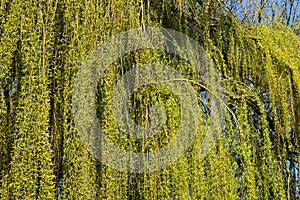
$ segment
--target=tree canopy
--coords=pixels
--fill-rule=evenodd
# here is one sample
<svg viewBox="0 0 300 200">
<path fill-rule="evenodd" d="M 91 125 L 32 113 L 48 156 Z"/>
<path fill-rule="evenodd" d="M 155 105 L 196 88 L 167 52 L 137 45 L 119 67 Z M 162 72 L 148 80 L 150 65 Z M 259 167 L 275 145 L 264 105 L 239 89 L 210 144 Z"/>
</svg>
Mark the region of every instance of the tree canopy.
<svg viewBox="0 0 300 200">
<path fill-rule="evenodd" d="M 287 23 L 283 20 L 258 20 L 241 21 L 229 2 L 209 0 L 205 1 L 191 0 L 154 0 L 128 1 L 114 0 L 109 1 L 93 0 L 78 1 L 72 0 L 25 1 L 17 0 L 1 0 L 0 7 L 0 185 L 0 199 L 299 199 L 300 77 L 299 31 L 297 17 Z M 192 144 L 184 154 L 172 164 L 161 170 L 147 173 L 126 173 L 107 166 L 97 159 L 84 145 L 77 132 L 72 111 L 72 93 L 76 76 L 81 64 L 100 42 L 120 32 L 144 27 L 161 27 L 175 30 L 189 36 L 203 46 L 215 63 L 221 75 L 226 107 L 228 112 L 224 113 L 225 126 L 217 139 L 217 143 L 204 159 L 197 154 L 202 147 L 203 139 L 207 133 L 200 128 Z M 203 109 L 199 112 L 201 126 L 211 120 L 209 109 L 212 105 L 210 91 L 203 86 L 199 76 L 188 62 L 171 53 L 153 49 L 145 49 L 124 54 L 109 67 L 99 81 L 97 91 L 97 116 L 102 129 L 115 144 L 121 145 L 123 149 L 139 152 L 152 151 L 163 146 L 173 138 L 180 123 L 179 117 L 181 112 L 174 95 L 164 87 L 154 84 L 144 86 L 135 91 L 130 100 L 130 115 L 135 122 L 143 126 L 150 123 L 149 108 L 156 103 L 163 106 L 168 116 L 165 125 L 159 134 L 142 141 L 126 134 L 117 127 L 112 114 L 112 94 L 117 80 L 132 68 L 144 63 L 159 63 L 167 65 L 178 71 L 188 80 L 201 97 L 197 100 Z M 289 15 L 286 8 L 285 15 Z"/>
</svg>

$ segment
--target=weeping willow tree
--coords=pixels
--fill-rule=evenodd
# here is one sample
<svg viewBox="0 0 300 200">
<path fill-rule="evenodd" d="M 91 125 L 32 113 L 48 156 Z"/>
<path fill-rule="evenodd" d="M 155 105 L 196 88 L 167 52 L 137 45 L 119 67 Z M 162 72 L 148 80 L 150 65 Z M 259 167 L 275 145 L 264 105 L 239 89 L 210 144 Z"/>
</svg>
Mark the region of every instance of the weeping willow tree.
<svg viewBox="0 0 300 200">
<path fill-rule="evenodd" d="M 288 27 L 275 23 L 256 25 L 241 25 L 227 8 L 216 1 L 171 1 L 132 1 L 69 0 L 61 1 L 14 1 L 2 0 L 0 6 L 0 53 L 1 57 L 0 76 L 0 195 L 1 199 L 295 199 L 299 198 L 299 163 L 300 99 L 300 58 L 299 51 L 300 39 Z M 136 28 L 161 27 L 178 31 L 189 36 L 203 46 L 213 59 L 222 77 L 227 112 L 224 112 L 225 126 L 217 139 L 216 144 L 204 159 L 199 156 L 203 141 L 207 133 L 200 127 L 192 144 L 182 156 L 170 165 L 160 170 L 147 173 L 128 173 L 117 170 L 102 163 L 86 148 L 78 134 L 72 111 L 72 93 L 76 76 L 82 63 L 100 42 L 118 33 Z M 159 104 L 166 110 L 167 119 L 162 130 L 157 134 L 142 141 L 119 129 L 112 112 L 113 90 L 118 80 L 133 68 L 152 63 L 158 63 L 169 66 L 183 75 L 202 98 L 197 99 L 202 108 L 199 112 L 201 126 L 211 120 L 209 110 L 211 104 L 210 91 L 203 87 L 198 74 L 190 63 L 172 53 L 155 49 L 143 49 L 123 55 L 109 66 L 98 82 L 97 93 L 97 116 L 102 129 L 112 142 L 128 151 L 141 152 L 153 151 L 164 146 L 173 139 L 180 124 L 180 108 L 174 94 L 161 85 L 149 84 L 138 88 L 130 97 L 130 117 L 138 124 L 145 126 L 151 123 L 150 112 L 151 106 Z"/>
</svg>

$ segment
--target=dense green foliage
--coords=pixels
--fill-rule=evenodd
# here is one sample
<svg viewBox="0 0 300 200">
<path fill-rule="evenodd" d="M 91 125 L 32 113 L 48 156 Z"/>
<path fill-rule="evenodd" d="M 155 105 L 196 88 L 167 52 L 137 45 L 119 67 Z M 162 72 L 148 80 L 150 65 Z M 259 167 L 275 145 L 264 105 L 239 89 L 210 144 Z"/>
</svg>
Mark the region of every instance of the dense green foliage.
<svg viewBox="0 0 300 200">
<path fill-rule="evenodd" d="M 241 25 L 230 12 L 216 1 L 172 0 L 158 1 L 110 0 L 112 1 L 90 0 L 39 1 L 1 0 L 0 11 L 0 199 L 258 199 L 299 199 L 299 161 L 300 107 L 300 56 L 299 51 L 300 39 L 291 29 L 278 23 L 254 25 Z M 217 144 L 205 158 L 199 157 L 202 140 L 206 133 L 200 128 L 192 145 L 187 152 L 171 165 L 159 171 L 148 173 L 132 174 L 118 171 L 104 165 L 93 157 L 84 146 L 77 133 L 72 112 L 72 89 L 79 67 L 89 53 L 102 41 L 119 32 L 146 26 L 163 27 L 179 31 L 198 41 L 212 57 L 222 75 L 222 83 L 225 88 L 226 102 L 229 112 L 225 114 L 226 126 L 218 139 Z M 97 101 L 99 106 L 97 112 L 100 124 L 104 131 L 115 144 L 123 143 L 122 148 L 141 152 L 161 147 L 172 139 L 178 127 L 180 110 L 173 95 L 163 87 L 155 84 L 142 87 L 131 98 L 132 118 L 141 125 L 149 123 L 149 106 L 158 103 L 163 105 L 168 115 L 167 123 L 157 137 L 152 137 L 142 143 L 120 131 L 117 127 L 111 112 L 112 89 L 119 78 L 135 64 L 150 63 L 162 63 L 171 66 L 193 82 L 195 90 L 201 92 L 209 98 L 209 92 L 199 86 L 199 77 L 187 62 L 167 52 L 147 49 L 125 55 L 110 66 L 99 82 Z M 201 110 L 201 123 L 209 119 L 209 114 Z"/>
</svg>

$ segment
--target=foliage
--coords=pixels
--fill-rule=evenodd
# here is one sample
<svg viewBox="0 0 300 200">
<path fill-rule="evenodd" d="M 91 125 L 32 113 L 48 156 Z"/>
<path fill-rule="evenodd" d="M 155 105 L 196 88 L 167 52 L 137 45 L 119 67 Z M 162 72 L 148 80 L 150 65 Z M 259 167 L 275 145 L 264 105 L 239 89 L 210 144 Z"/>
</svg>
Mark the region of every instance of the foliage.
<svg viewBox="0 0 300 200">
<path fill-rule="evenodd" d="M 299 51 L 300 39 L 291 29 L 277 22 L 241 24 L 227 7 L 218 1 L 175 0 L 127 1 L 114 0 L 110 1 L 90 0 L 41 1 L 1 0 L 0 7 L 0 143 L 0 199 L 295 199 L 299 198 L 299 175 L 300 87 L 300 60 Z M 230 112 L 224 113 L 226 124 L 218 140 L 217 144 L 204 159 L 199 156 L 203 139 L 207 133 L 200 127 L 192 145 L 184 155 L 171 165 L 159 171 L 141 174 L 132 174 L 118 171 L 107 166 L 94 158 L 82 143 L 75 127 L 72 111 L 72 91 L 76 74 L 87 55 L 102 41 L 119 32 L 146 26 L 170 28 L 181 32 L 191 37 L 201 44 L 214 60 L 222 76 L 222 83 L 225 88 L 226 106 Z M 122 148 L 141 152 L 150 151 L 163 146 L 173 138 L 178 127 L 180 111 L 175 96 L 165 88 L 155 84 L 142 87 L 131 96 L 131 118 L 141 125 L 150 124 L 149 109 L 151 105 L 158 103 L 164 107 L 169 117 L 163 129 L 155 136 L 141 142 L 118 129 L 113 117 L 111 104 L 112 90 L 117 80 L 134 66 L 149 63 L 160 63 L 170 66 L 194 83 L 193 88 L 204 96 L 210 104 L 209 91 L 200 86 L 199 78 L 191 65 L 180 58 L 167 52 L 146 49 L 126 54 L 111 64 L 105 74 L 99 81 L 97 92 L 97 113 L 102 129 L 115 144 L 122 144 Z M 198 113 L 201 117 L 201 125 L 210 120 L 209 112 L 204 109 Z M 12 92 L 12 80 L 19 80 Z"/>
</svg>

